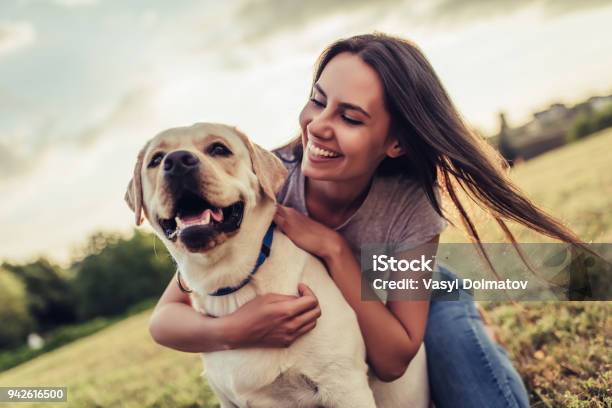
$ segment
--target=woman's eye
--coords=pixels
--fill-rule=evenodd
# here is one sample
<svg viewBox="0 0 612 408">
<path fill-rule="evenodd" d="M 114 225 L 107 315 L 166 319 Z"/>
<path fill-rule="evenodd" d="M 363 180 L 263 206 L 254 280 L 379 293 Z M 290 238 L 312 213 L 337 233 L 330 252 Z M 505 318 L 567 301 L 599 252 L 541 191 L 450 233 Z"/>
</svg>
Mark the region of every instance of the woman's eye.
<svg viewBox="0 0 612 408">
<path fill-rule="evenodd" d="M 165 154 L 161 152 L 157 152 L 152 158 L 148 165 L 148 168 L 153 168 L 158 166 L 161 162 L 162 161 Z"/>
<path fill-rule="evenodd" d="M 315 105 L 319 107 L 323 107 L 325 106 L 324 103 L 319 101 L 313 97 L 309 100 Z"/>
<path fill-rule="evenodd" d="M 232 154 L 232 153 L 227 147 L 220 143 L 213 143 L 208 149 L 208 153 L 213 156 L 228 156 Z"/>
<path fill-rule="evenodd" d="M 343 120 L 349 124 L 354 125 L 359 125 L 363 124 L 363 122 L 355 119 L 353 119 L 347 116 L 343 115 L 342 116 Z"/>
</svg>

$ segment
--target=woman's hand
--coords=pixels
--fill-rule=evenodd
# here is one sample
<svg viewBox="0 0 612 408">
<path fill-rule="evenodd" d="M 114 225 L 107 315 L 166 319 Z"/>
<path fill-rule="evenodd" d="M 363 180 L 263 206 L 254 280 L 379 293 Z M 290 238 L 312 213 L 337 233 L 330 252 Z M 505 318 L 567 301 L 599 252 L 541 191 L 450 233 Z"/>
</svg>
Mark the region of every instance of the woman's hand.
<svg viewBox="0 0 612 408">
<path fill-rule="evenodd" d="M 343 237 L 334 230 L 304 215 L 298 211 L 292 208 L 277 204 L 277 211 L 274 218 L 274 221 L 281 231 L 287 235 L 295 245 L 312 254 L 326 260 L 331 256 L 339 251 L 339 249 L 345 242 Z"/>
<path fill-rule="evenodd" d="M 313 329 L 316 325 L 316 320 L 322 315 L 316 296 L 307 285 L 300 283 L 298 287 L 299 297 L 277 294 L 267 294 L 259 296 L 248 302 L 227 317 L 231 323 L 228 331 L 230 348 L 259 347 L 288 347 L 298 338 Z"/>
</svg>

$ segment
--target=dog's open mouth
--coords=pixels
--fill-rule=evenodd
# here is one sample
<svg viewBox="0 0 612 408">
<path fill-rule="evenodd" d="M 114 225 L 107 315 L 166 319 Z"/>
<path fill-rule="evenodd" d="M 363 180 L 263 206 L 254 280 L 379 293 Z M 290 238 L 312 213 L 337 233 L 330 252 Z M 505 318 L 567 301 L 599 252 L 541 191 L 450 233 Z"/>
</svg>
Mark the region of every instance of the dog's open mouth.
<svg viewBox="0 0 612 408">
<path fill-rule="evenodd" d="M 158 219 L 160 225 L 168 239 L 174 242 L 179 238 L 191 249 L 197 249 L 206 248 L 211 239 L 221 233 L 229 233 L 238 229 L 242 220 L 244 203 L 240 201 L 225 207 L 216 207 L 197 194 L 190 192 L 185 192 L 176 203 L 174 217 L 166 219 Z"/>
</svg>

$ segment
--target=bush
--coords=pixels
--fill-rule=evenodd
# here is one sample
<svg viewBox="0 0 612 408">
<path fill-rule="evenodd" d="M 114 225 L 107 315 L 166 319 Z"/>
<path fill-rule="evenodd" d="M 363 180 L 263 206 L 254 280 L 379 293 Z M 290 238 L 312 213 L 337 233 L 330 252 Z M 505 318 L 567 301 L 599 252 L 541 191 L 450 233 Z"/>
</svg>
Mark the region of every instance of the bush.
<svg viewBox="0 0 612 408">
<path fill-rule="evenodd" d="M 580 139 L 593 132 L 592 117 L 593 116 L 586 113 L 582 113 L 575 119 L 568 133 L 569 141 L 575 141 Z"/>
<path fill-rule="evenodd" d="M 603 110 L 596 115 L 594 122 L 594 126 L 596 130 L 601 130 L 612 126 L 612 105 Z"/>
<path fill-rule="evenodd" d="M 612 126 L 612 105 L 600 111 L 594 112 L 585 112 L 579 115 L 574 121 L 568 133 L 568 141 L 575 141 L 581 139 L 594 133 Z"/>
<path fill-rule="evenodd" d="M 175 270 L 174 264 L 170 256 L 161 244 L 155 247 L 155 239 L 153 235 L 136 231 L 131 239 L 123 239 L 99 234 L 92 237 L 88 246 L 88 252 L 82 260 L 73 265 L 77 275 L 74 280 L 74 289 L 77 296 L 79 318 L 83 320 L 99 316 L 110 316 L 125 312 L 129 307 L 146 298 L 159 297 L 168 283 Z"/>
<path fill-rule="evenodd" d="M 76 318 L 75 309 L 75 300 L 66 272 L 57 266 L 52 264 L 47 259 L 40 259 L 29 264 L 21 265 L 4 264 L 4 268 L 10 271 L 24 282 L 28 293 L 27 299 L 29 312 L 36 322 L 36 330 L 44 332 L 63 324 L 74 322 Z"/>
<path fill-rule="evenodd" d="M 0 269 L 0 322 L 2 322 L 0 329 L 0 348 L 11 347 L 23 342 L 33 326 L 33 322 L 28 310 L 25 285 L 15 276 L 11 273 L 3 269 Z"/>
</svg>

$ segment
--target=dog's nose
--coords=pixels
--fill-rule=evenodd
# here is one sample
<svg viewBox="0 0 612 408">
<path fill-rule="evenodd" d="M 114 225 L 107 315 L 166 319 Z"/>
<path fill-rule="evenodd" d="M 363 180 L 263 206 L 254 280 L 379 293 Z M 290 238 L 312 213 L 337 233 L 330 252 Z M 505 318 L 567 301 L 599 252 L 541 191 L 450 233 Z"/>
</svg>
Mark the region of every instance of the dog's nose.
<svg viewBox="0 0 612 408">
<path fill-rule="evenodd" d="M 185 174 L 191 170 L 197 167 L 200 163 L 197 157 L 190 152 L 182 150 L 184 151 L 176 151 L 168 154 L 164 160 L 163 168 L 165 174 L 170 175 L 180 175 Z"/>
</svg>

